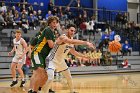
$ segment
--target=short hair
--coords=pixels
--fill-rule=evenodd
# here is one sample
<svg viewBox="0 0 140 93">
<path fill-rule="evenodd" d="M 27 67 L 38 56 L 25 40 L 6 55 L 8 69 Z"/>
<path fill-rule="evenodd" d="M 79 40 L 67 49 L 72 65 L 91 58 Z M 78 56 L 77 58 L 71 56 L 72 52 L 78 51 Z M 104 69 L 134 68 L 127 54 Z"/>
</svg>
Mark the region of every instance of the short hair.
<svg viewBox="0 0 140 93">
<path fill-rule="evenodd" d="M 56 20 L 58 24 L 59 20 L 60 19 L 56 16 L 50 16 L 48 19 L 47 24 L 48 22 L 48 26 L 52 21 Z"/>
<path fill-rule="evenodd" d="M 68 24 L 66 27 L 66 29 L 70 29 L 68 28 L 73 27 L 76 29 L 77 28 L 75 24 Z"/>
<path fill-rule="evenodd" d="M 22 33 L 21 30 L 16 30 L 15 33 Z"/>
</svg>

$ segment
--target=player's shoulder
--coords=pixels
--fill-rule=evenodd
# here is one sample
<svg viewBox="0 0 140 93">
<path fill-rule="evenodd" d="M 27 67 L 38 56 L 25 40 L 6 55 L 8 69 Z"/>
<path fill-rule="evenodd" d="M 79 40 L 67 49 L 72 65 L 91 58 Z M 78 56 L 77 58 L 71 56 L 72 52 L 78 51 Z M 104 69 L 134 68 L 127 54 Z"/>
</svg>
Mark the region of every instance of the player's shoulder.
<svg viewBox="0 0 140 93">
<path fill-rule="evenodd" d="M 63 39 L 68 38 L 65 34 L 62 34 L 59 38 L 59 39 Z"/>
<path fill-rule="evenodd" d="M 21 37 L 20 42 L 26 42 L 24 38 L 22 38 Z"/>
</svg>

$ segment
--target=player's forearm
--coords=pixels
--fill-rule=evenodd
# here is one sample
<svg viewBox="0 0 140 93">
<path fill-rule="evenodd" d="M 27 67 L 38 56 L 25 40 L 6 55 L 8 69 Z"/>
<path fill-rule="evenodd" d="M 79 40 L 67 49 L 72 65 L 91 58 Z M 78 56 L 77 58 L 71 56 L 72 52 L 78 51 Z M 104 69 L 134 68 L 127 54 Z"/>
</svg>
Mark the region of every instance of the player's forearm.
<svg viewBox="0 0 140 93">
<path fill-rule="evenodd" d="M 12 48 L 11 52 L 12 54 L 15 50 L 14 46 L 13 49 Z"/>
<path fill-rule="evenodd" d="M 70 51 L 70 53 L 77 57 L 86 57 L 84 55 L 76 51 Z"/>
<path fill-rule="evenodd" d="M 21 57 L 25 56 L 28 51 L 29 51 L 28 48 L 25 48 L 25 49 Z"/>
<path fill-rule="evenodd" d="M 87 45 L 87 42 L 86 41 L 78 40 L 71 40 L 71 43 L 77 45 Z"/>
</svg>

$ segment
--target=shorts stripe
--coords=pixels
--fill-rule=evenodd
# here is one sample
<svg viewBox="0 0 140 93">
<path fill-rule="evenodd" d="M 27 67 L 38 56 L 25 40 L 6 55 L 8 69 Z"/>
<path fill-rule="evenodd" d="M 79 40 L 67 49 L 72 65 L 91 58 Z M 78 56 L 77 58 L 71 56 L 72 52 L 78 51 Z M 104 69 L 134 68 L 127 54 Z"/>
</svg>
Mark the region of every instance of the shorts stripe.
<svg viewBox="0 0 140 93">
<path fill-rule="evenodd" d="M 35 53 L 34 58 L 36 64 L 41 64 L 41 62 L 40 62 L 38 54 L 36 54 Z"/>
</svg>

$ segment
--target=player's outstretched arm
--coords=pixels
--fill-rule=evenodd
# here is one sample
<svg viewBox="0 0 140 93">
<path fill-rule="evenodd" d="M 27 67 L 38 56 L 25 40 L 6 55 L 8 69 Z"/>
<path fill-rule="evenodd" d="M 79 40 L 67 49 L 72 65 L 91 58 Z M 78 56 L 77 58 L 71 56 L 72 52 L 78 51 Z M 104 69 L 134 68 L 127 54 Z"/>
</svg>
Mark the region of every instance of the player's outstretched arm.
<svg viewBox="0 0 140 93">
<path fill-rule="evenodd" d="M 58 40 L 58 42 L 63 43 L 67 43 L 77 45 L 86 45 L 91 48 L 94 48 L 93 44 L 89 42 L 75 39 L 70 39 L 65 36 L 60 36 Z"/>
</svg>

